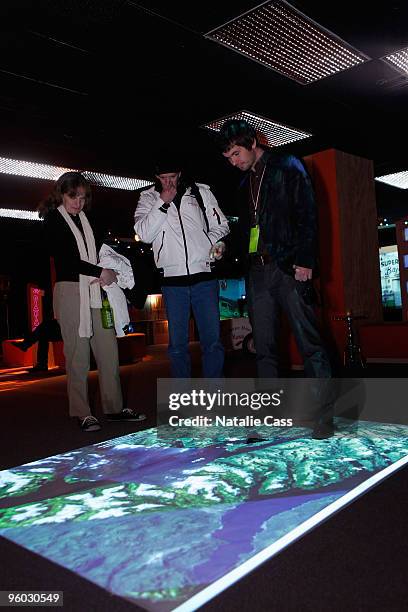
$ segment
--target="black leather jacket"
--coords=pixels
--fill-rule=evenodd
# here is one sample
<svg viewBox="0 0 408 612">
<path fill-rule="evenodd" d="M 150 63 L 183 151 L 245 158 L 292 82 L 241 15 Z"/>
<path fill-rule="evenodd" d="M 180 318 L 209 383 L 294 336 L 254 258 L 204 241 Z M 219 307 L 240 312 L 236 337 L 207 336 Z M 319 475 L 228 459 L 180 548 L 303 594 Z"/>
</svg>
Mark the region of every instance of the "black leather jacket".
<svg viewBox="0 0 408 612">
<path fill-rule="evenodd" d="M 266 161 L 266 166 L 260 194 L 259 211 L 259 222 L 262 239 L 270 256 L 285 273 L 293 274 L 293 264 L 313 269 L 315 278 L 317 270 L 318 240 L 317 219 L 317 209 L 310 177 L 300 159 L 290 155 L 284 155 L 266 150 L 262 159 Z M 246 257 L 248 251 L 250 227 L 251 223 L 249 209 L 249 171 L 240 184 L 239 195 L 239 224 L 238 228 L 241 256 Z"/>
</svg>

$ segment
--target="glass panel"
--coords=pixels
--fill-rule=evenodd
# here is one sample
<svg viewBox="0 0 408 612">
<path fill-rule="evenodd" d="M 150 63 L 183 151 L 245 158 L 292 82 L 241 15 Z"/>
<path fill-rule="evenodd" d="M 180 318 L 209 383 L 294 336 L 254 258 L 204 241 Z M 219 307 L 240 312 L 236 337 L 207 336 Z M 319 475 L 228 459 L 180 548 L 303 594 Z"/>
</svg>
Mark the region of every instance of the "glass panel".
<svg viewBox="0 0 408 612">
<path fill-rule="evenodd" d="M 401 291 L 399 265 L 397 245 L 390 245 L 392 246 L 381 247 L 379 251 L 380 259 L 381 286 L 382 290 L 382 299 L 383 307 L 388 308 L 401 308 Z M 404 257 L 404 263 L 405 267 L 408 267 L 408 255 Z"/>
</svg>

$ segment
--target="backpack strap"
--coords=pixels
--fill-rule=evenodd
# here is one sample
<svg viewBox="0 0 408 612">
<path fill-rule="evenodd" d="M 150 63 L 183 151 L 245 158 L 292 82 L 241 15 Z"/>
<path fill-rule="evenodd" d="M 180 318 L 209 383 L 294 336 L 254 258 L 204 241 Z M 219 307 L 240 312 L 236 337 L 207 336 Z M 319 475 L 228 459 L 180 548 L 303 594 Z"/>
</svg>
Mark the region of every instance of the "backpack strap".
<svg viewBox="0 0 408 612">
<path fill-rule="evenodd" d="M 191 194 L 195 196 L 199 205 L 200 208 L 203 214 L 207 231 L 207 233 L 210 231 L 209 224 L 206 212 L 205 206 L 203 200 L 202 195 L 197 184 L 193 183 L 191 187 Z"/>
</svg>

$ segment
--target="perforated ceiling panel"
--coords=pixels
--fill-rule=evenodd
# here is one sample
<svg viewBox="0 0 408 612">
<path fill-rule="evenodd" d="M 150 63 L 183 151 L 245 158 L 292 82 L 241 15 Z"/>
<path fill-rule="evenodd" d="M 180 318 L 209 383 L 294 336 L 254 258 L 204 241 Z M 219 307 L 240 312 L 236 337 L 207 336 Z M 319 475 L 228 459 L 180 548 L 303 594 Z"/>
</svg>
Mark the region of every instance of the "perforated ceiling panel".
<svg viewBox="0 0 408 612">
<path fill-rule="evenodd" d="M 302 84 L 308 84 L 353 67 L 366 61 L 367 57 L 282 0 L 265 3 L 208 33 L 207 37 L 232 49 Z"/>
<path fill-rule="evenodd" d="M 268 146 L 272 147 L 285 145 L 311 136 L 311 134 L 285 125 L 243 110 L 239 112 L 226 116 L 203 125 L 203 127 L 215 131 L 219 131 L 224 122 L 229 119 L 244 119 L 257 130 L 260 135 L 260 141 Z"/>
</svg>

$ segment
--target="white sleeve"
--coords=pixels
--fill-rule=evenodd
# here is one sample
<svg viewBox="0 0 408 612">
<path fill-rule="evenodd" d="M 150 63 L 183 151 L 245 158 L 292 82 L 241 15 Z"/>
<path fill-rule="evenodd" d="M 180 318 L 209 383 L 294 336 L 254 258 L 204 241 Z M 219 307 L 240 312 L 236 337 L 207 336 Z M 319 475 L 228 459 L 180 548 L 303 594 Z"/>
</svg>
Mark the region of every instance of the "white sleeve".
<svg viewBox="0 0 408 612">
<path fill-rule="evenodd" d="M 209 225 L 209 236 L 213 245 L 229 233 L 229 228 L 227 219 L 221 210 L 215 197 L 209 188 L 202 191 L 205 208 Z"/>
<path fill-rule="evenodd" d="M 136 208 L 134 217 L 135 221 L 134 229 L 142 241 L 146 243 L 152 243 L 160 232 L 163 225 L 166 221 L 167 217 L 167 212 L 164 207 L 163 209 L 164 203 L 160 198 L 155 196 L 154 192 L 142 192 L 140 195 L 138 204 Z"/>
</svg>

